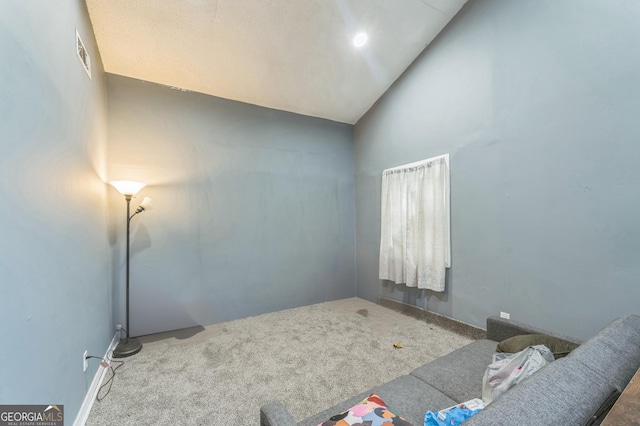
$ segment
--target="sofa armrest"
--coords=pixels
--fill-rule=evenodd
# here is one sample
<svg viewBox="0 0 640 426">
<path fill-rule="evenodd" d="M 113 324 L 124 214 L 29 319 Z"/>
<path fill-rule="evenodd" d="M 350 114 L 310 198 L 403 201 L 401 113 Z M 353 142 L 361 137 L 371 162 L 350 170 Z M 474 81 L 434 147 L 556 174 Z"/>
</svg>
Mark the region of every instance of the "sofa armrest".
<svg viewBox="0 0 640 426">
<path fill-rule="evenodd" d="M 516 321 L 503 319 L 498 317 L 493 316 L 487 318 L 486 323 L 487 335 L 487 339 L 493 340 L 499 342 L 514 336 L 529 334 L 544 334 L 556 337 L 571 343 L 581 344 L 583 342 L 570 336 L 564 335 Z"/>
<path fill-rule="evenodd" d="M 297 424 L 285 406 L 279 401 L 272 401 L 260 407 L 260 426 L 296 426 Z"/>
</svg>

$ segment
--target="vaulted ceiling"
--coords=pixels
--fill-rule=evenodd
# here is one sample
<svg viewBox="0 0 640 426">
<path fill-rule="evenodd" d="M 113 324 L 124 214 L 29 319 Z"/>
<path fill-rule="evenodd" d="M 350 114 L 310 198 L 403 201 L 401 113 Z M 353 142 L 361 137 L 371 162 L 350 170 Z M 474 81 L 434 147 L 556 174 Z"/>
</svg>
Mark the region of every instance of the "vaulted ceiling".
<svg viewBox="0 0 640 426">
<path fill-rule="evenodd" d="M 110 0 L 86 0 L 101 56 L 107 72 L 188 90 L 267 107 L 352 124 L 358 121 L 454 16 L 467 0 Z M 368 35 L 368 42 L 360 48 L 354 46 L 353 37 L 361 31 Z"/>
</svg>

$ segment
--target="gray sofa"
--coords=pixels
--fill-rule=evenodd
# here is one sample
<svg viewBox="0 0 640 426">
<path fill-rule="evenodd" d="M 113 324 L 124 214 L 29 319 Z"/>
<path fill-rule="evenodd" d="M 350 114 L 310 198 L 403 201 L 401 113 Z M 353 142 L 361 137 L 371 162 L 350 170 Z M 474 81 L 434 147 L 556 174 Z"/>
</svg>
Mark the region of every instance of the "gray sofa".
<svg viewBox="0 0 640 426">
<path fill-rule="evenodd" d="M 465 426 L 528 425 L 583 425 L 595 420 L 594 424 L 599 424 L 607 410 L 640 366 L 640 316 L 628 315 L 614 321 L 589 340 L 583 343 L 565 358 L 558 359 L 511 389 L 483 410 L 465 422 Z M 481 398 L 483 375 L 495 352 L 497 343 L 512 336 L 527 334 L 548 334 L 575 343 L 581 343 L 574 339 L 513 321 L 490 317 L 487 321 L 487 338 L 478 340 L 418 368 L 409 374 L 377 386 L 299 422 L 294 420 L 284 405 L 276 400 L 261 407 L 260 420 L 262 426 L 315 426 L 348 409 L 372 393 L 377 393 L 393 410 L 416 426 L 423 425 L 425 413 L 429 410 L 434 412 L 474 398 Z"/>
</svg>

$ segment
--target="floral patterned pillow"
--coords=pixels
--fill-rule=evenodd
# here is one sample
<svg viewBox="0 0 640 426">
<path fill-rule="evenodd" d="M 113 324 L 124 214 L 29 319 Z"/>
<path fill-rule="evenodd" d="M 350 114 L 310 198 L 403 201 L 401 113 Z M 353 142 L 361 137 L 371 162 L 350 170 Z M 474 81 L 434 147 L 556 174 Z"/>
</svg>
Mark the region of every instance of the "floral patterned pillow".
<svg viewBox="0 0 640 426">
<path fill-rule="evenodd" d="M 378 395 L 374 393 L 353 407 L 346 411 L 332 417 L 328 420 L 317 426 L 412 426 L 409 422 L 404 419 L 393 412 Z"/>
</svg>

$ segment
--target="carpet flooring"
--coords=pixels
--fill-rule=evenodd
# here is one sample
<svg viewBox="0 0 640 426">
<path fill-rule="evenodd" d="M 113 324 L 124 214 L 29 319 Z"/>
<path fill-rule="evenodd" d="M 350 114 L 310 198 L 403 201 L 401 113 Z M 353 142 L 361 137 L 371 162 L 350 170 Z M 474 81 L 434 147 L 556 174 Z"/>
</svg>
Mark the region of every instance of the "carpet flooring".
<svg viewBox="0 0 640 426">
<path fill-rule="evenodd" d="M 117 372 L 110 392 L 101 402 L 95 401 L 86 425 L 215 425 L 252 426 L 259 425 L 259 407 L 270 400 L 277 399 L 282 401 L 296 420 L 301 420 L 355 394 L 404 374 L 425 363 L 471 342 L 471 338 L 358 298 L 352 298 L 303 307 L 202 327 L 143 337 L 144 348 L 139 354 L 124 359 L 125 363 Z M 401 349 L 393 348 L 394 343 L 403 344 Z M 104 382 L 112 376 L 107 372 Z"/>
</svg>

